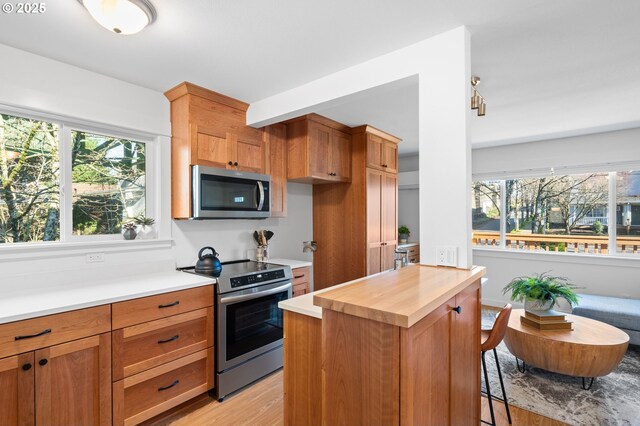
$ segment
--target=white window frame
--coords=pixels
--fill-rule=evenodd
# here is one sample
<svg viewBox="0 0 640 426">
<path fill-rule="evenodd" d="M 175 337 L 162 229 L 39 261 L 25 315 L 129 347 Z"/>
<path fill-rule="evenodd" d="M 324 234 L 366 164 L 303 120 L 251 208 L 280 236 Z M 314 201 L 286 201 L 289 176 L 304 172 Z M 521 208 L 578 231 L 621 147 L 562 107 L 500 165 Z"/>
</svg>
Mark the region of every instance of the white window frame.
<svg viewBox="0 0 640 426">
<path fill-rule="evenodd" d="M 623 172 L 640 169 L 640 161 L 631 161 L 629 162 L 610 163 L 576 167 L 567 167 L 536 169 L 531 169 L 523 171 L 514 171 L 502 173 L 472 175 L 472 183 L 478 181 L 497 180 L 501 182 L 501 193 L 500 206 L 501 211 L 500 224 L 500 244 L 496 246 L 477 246 L 472 249 L 484 253 L 493 252 L 511 253 L 515 256 L 556 256 L 570 258 L 632 259 L 640 262 L 640 256 L 629 253 L 618 252 L 617 241 L 617 217 L 616 213 L 617 201 L 617 172 Z M 530 178 L 539 178 L 555 174 L 567 175 L 582 174 L 586 173 L 608 173 L 608 245 L 609 249 L 606 254 L 578 253 L 568 253 L 518 250 L 506 249 L 506 180 Z"/>
<path fill-rule="evenodd" d="M 0 113 L 36 120 L 46 121 L 59 126 L 60 184 L 60 241 L 43 241 L 0 244 L 0 257 L 5 260 L 26 257 L 35 251 L 47 250 L 47 256 L 55 256 L 58 250 L 82 253 L 88 248 L 98 248 L 102 251 L 120 251 L 126 246 L 125 251 L 145 249 L 149 247 L 171 247 L 171 239 L 163 238 L 166 233 L 160 223 L 161 192 L 160 187 L 160 136 L 90 121 L 77 119 L 0 104 Z M 152 240 L 139 240 L 127 241 L 119 234 L 86 235 L 80 236 L 72 234 L 72 195 L 71 150 L 71 130 L 74 130 L 126 139 L 145 144 L 145 184 L 146 188 L 145 203 L 146 216 L 156 219 L 157 238 Z"/>
</svg>

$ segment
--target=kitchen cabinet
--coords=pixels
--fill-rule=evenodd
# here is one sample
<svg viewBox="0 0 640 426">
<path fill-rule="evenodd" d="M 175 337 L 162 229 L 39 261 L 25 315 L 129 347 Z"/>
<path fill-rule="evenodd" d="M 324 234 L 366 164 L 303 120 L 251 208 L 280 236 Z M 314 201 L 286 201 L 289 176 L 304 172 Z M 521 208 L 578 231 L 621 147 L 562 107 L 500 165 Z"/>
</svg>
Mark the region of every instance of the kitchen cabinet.
<svg viewBox="0 0 640 426">
<path fill-rule="evenodd" d="M 12 425 L 36 424 L 40 425 L 57 424 L 111 425 L 111 363 L 110 306 L 106 305 L 0 325 L 0 347 L 5 358 L 0 359 L 0 411 L 3 415 L 3 424 Z"/>
<path fill-rule="evenodd" d="M 405 244 L 400 246 L 399 248 L 407 251 L 407 256 L 409 264 L 410 263 L 419 263 L 420 261 L 420 244 L 410 243 L 409 244 Z"/>
<path fill-rule="evenodd" d="M 265 140 L 269 157 L 266 173 L 271 176 L 270 198 L 271 200 L 271 217 L 287 217 L 287 211 L 287 126 L 281 123 L 277 123 L 264 128 L 264 132 Z"/>
<path fill-rule="evenodd" d="M 292 279 L 293 291 L 292 297 L 296 297 L 310 292 L 310 267 L 292 268 L 293 281 Z"/>
<path fill-rule="evenodd" d="M 346 126 L 315 114 L 312 114 L 287 121 L 288 165 L 288 180 L 303 183 L 326 183 L 351 182 L 351 140 L 350 129 Z"/>
<path fill-rule="evenodd" d="M 115 425 L 132 425 L 140 423 L 213 388 L 214 384 L 213 325 L 213 285 L 200 287 L 131 300 L 113 304 L 113 409 Z"/>
<path fill-rule="evenodd" d="M 352 177 L 350 185 L 314 185 L 313 197 L 314 219 L 314 239 L 317 243 L 317 250 L 314 255 L 314 289 L 321 289 L 393 268 L 397 241 L 397 174 L 392 169 L 383 167 L 369 167 L 369 146 L 370 136 L 380 139 L 381 147 L 385 143 L 397 144 L 398 138 L 368 126 L 361 126 L 352 130 L 352 150 L 351 163 Z M 384 160 L 386 164 L 397 164 L 397 146 L 392 150 L 394 161 Z M 392 154 L 384 154 L 382 147 L 379 152 L 379 158 L 388 158 Z"/>
<path fill-rule="evenodd" d="M 397 144 L 401 141 L 396 138 L 379 131 L 371 126 L 361 126 L 360 128 L 356 128 L 355 132 L 366 131 L 366 147 L 367 167 L 392 173 L 398 173 L 398 151 Z"/>
<path fill-rule="evenodd" d="M 268 155 L 264 140 L 263 130 L 246 126 L 246 112 L 248 104 L 192 84 L 185 82 L 164 93 L 171 102 L 172 146 L 172 218 L 182 219 L 191 217 L 192 210 L 191 195 L 191 166 L 199 165 L 258 173 L 265 173 Z"/>
</svg>

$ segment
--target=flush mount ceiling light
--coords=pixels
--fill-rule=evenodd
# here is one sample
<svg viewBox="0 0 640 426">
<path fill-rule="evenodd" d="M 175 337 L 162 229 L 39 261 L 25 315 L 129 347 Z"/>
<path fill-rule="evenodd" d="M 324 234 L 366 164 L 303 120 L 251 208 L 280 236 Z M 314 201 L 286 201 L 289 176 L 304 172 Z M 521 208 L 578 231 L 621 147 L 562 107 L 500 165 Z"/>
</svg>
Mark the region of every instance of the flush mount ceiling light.
<svg viewBox="0 0 640 426">
<path fill-rule="evenodd" d="M 471 109 L 477 110 L 477 116 L 485 116 L 486 112 L 486 105 L 483 98 L 478 91 L 476 87 L 480 84 L 481 79 L 477 76 L 471 76 L 471 82 L 473 93 L 471 99 Z"/>
<path fill-rule="evenodd" d="M 152 4 L 147 0 L 78 0 L 88 11 L 93 18 L 103 27 L 117 34 L 123 34 L 127 35 L 137 33 L 155 21 L 156 17 L 156 12 Z"/>
</svg>

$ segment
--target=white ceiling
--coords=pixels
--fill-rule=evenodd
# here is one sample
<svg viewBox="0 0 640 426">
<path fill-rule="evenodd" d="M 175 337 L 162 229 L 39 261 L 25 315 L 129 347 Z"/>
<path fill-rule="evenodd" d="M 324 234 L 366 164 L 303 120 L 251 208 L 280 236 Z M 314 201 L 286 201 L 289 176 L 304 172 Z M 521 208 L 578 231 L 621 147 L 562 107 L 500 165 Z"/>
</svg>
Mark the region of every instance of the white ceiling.
<svg viewBox="0 0 640 426">
<path fill-rule="evenodd" d="M 250 103 L 464 24 L 472 34 L 472 73 L 482 76 L 480 90 L 488 104 L 487 117 L 472 117 L 472 141 L 477 146 L 519 142 L 602 130 L 640 126 L 640 2 L 633 0 L 604 1 L 600 0 L 532 0 L 526 1 L 483 0 L 410 0 L 396 1 L 372 0 L 187 0 L 152 0 L 158 12 L 158 21 L 136 36 L 116 36 L 98 26 L 76 0 L 58 0 L 48 3 L 45 15 L 0 14 L 0 42 L 162 92 L 182 81 L 190 81 Z M 411 85 L 376 91 L 322 113 L 350 124 L 370 123 L 404 139 L 399 152 L 406 154 L 417 151 L 417 97 Z"/>
</svg>

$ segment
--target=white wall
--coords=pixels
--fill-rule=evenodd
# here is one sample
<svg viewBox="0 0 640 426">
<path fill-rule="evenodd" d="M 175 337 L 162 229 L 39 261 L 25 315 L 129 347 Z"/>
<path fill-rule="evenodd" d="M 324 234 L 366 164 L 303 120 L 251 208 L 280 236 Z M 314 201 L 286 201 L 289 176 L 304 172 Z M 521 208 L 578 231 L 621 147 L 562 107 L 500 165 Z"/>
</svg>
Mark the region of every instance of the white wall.
<svg viewBox="0 0 640 426">
<path fill-rule="evenodd" d="M 100 126 L 116 127 L 157 136 L 159 157 L 157 163 L 161 180 L 155 195 L 160 199 L 160 218 L 166 229 L 165 238 L 173 236 L 175 241 L 142 246 L 125 244 L 117 248 L 91 248 L 92 252 L 105 252 L 105 262 L 90 265 L 85 261 L 86 249 L 57 250 L 53 244 L 39 245 L 36 253 L 27 253 L 17 260 L 14 253 L 3 251 L 0 255 L 0 285 L 11 276 L 24 281 L 28 275 L 37 273 L 46 274 L 56 283 L 63 283 L 65 276 L 88 279 L 162 269 L 174 269 L 177 261 L 181 266 L 193 265 L 199 246 L 212 245 L 221 253 L 223 261 L 246 257 L 246 249 L 255 247 L 250 237 L 253 230 L 264 228 L 272 230 L 275 234 L 271 246 L 273 256 L 307 259 L 311 256 L 302 252 L 302 241 L 312 239 L 312 185 L 289 184 L 288 189 L 288 217 L 280 219 L 226 221 L 170 222 L 170 151 L 169 146 L 170 124 L 169 103 L 162 93 L 157 92 L 0 44 L 0 57 L 2 61 L 0 68 L 0 105 L 12 106 L 61 116 L 71 120 L 79 120 Z"/>
<path fill-rule="evenodd" d="M 517 174 L 522 171 L 532 173 L 553 167 L 560 170 L 565 166 L 578 170 L 585 166 L 589 168 L 624 169 L 635 162 L 637 167 L 640 162 L 640 128 L 582 136 L 473 150 L 473 176 L 483 178 Z M 483 289 L 483 303 L 499 306 L 508 301 L 508 296 L 503 296 L 501 289 L 514 277 L 531 273 L 549 271 L 553 274 L 567 277 L 576 284 L 584 288 L 580 290 L 585 293 L 640 298 L 640 257 L 619 259 L 602 256 L 584 256 L 568 254 L 530 253 L 507 251 L 493 251 L 489 249 L 473 249 L 473 260 L 475 264 L 486 266 L 489 282 Z"/>
</svg>

